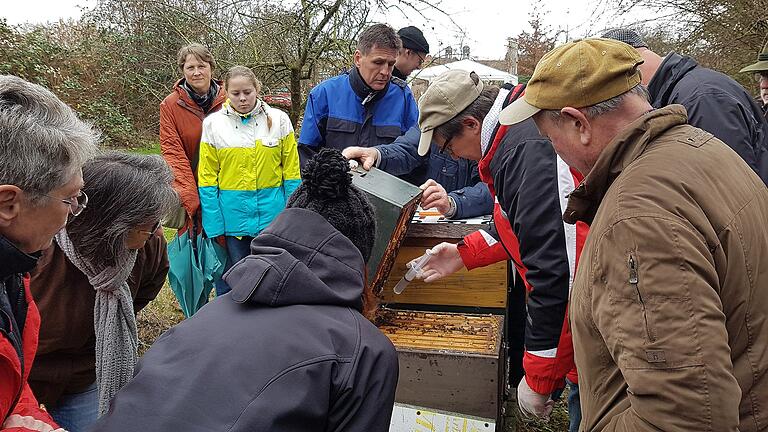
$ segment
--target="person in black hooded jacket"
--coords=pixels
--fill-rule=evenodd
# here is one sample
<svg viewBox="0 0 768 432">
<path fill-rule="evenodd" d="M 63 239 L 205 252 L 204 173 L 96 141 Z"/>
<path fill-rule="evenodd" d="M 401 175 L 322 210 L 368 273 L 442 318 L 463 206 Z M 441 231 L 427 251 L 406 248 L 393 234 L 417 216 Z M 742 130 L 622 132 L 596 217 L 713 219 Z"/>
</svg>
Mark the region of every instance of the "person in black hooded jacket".
<svg viewBox="0 0 768 432">
<path fill-rule="evenodd" d="M 233 290 L 202 308 L 196 315 L 173 328 L 157 340 L 138 365 L 133 380 L 117 394 L 107 414 L 95 426 L 95 431 L 299 431 L 354 431 L 383 432 L 389 429 L 398 374 L 398 359 L 392 343 L 361 314 L 364 304 L 365 262 L 369 259 L 376 231 L 373 210 L 363 193 L 352 185 L 347 162 L 337 150 L 323 149 L 304 167 L 304 181 L 287 202 L 287 208 L 251 243 L 251 254 L 231 268 L 223 277 Z"/>
<path fill-rule="evenodd" d="M 672 52 L 663 57 L 650 50 L 647 44 L 638 33 L 630 29 L 613 29 L 603 34 L 603 38 L 613 39 L 626 43 L 636 49 L 645 62 L 639 66 L 642 77 L 642 83 L 647 86 L 653 108 L 661 108 L 671 104 L 680 104 L 686 108 L 689 124 L 709 132 L 729 146 L 757 173 L 764 183 L 768 185 L 768 124 L 763 117 L 762 110 L 742 86 L 730 77 L 716 71 L 700 66 L 694 59 Z"/>
</svg>

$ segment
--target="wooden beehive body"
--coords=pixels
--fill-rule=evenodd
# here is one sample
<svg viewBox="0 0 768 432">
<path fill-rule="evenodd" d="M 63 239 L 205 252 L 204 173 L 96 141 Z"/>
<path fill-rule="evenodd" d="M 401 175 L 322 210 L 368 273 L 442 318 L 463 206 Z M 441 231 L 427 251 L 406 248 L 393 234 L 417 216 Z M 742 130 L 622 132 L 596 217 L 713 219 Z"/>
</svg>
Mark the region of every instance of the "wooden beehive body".
<svg viewBox="0 0 768 432">
<path fill-rule="evenodd" d="M 444 241 L 455 243 L 465 236 L 479 229 L 489 229 L 488 219 L 466 223 L 422 223 L 417 216 L 409 227 L 380 296 L 383 305 L 377 325 L 392 341 L 398 351 L 400 370 L 396 402 L 492 419 L 499 418 L 501 399 L 505 386 L 505 369 L 504 328 L 507 294 L 508 263 L 500 263 L 470 272 L 463 270 L 434 284 L 412 281 L 401 295 L 394 294 L 393 288 L 406 271 L 405 263 L 423 254 L 426 249 Z"/>
</svg>

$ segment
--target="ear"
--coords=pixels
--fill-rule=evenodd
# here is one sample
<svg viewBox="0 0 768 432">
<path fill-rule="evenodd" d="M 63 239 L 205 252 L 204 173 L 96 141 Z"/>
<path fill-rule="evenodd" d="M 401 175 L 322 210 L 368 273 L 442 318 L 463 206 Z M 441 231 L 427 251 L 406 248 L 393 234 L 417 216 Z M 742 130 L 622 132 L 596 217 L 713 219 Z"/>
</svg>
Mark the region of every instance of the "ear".
<svg viewBox="0 0 768 432">
<path fill-rule="evenodd" d="M 582 145 L 586 146 L 590 145 L 592 138 L 592 126 L 589 120 L 584 113 L 576 108 L 570 107 L 566 107 L 561 110 L 561 115 L 568 121 L 572 121 L 579 134 L 579 138 Z"/>
<path fill-rule="evenodd" d="M 469 132 L 475 134 L 479 134 L 482 130 L 482 123 L 475 118 L 471 116 L 467 116 L 462 120 L 462 124 L 464 128 L 469 130 Z"/>
<path fill-rule="evenodd" d="M 21 189 L 16 186 L 10 185 L 0 185 L 0 226 L 4 227 L 9 226 L 14 219 L 18 216 L 21 208 L 21 202 L 23 198 L 23 193 Z"/>
<path fill-rule="evenodd" d="M 355 50 L 353 57 L 353 61 L 355 66 L 359 68 L 360 68 L 361 64 L 362 52 L 361 54 L 360 50 Z"/>
</svg>

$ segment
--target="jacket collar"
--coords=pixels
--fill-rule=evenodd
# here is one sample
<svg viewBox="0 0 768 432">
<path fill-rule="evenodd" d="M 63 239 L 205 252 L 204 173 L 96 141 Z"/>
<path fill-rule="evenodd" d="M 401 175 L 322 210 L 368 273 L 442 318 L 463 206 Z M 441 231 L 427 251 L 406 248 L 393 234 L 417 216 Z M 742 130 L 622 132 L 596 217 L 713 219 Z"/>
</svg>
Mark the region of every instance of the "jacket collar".
<svg viewBox="0 0 768 432">
<path fill-rule="evenodd" d="M 591 225 L 603 198 L 615 179 L 634 161 L 645 151 L 648 145 L 658 137 L 673 127 L 687 123 L 687 115 L 684 107 L 680 105 L 671 105 L 664 108 L 653 110 L 640 117 L 628 126 L 610 142 L 600 155 L 595 165 L 578 187 L 570 194 L 567 206 L 563 216 L 564 221 L 571 224 L 581 220 Z"/>
<path fill-rule="evenodd" d="M 393 69 L 392 76 L 400 79 L 405 81 L 406 79 L 407 81 L 407 76 L 402 73 L 397 67 L 394 67 Z"/>
<path fill-rule="evenodd" d="M 177 81 L 174 85 L 174 89 L 178 96 L 180 102 L 183 102 L 187 109 L 195 111 L 204 114 L 202 110 L 197 103 L 193 101 L 183 86 L 185 79 L 183 78 Z M 218 93 L 215 98 L 208 112 L 212 112 L 215 111 L 217 106 L 221 106 L 226 99 L 226 93 L 223 86 L 223 82 L 216 80 L 214 80 L 219 87 Z"/>
<path fill-rule="evenodd" d="M 362 101 L 362 106 L 371 106 L 380 99 L 387 93 L 390 83 L 389 81 L 382 90 L 378 91 L 373 90 L 364 80 L 360 74 L 357 67 L 353 66 L 349 72 L 349 79 L 351 87 L 356 94 Z"/>
<path fill-rule="evenodd" d="M 0 266 L 0 279 L 4 279 L 10 275 L 28 273 L 34 268 L 37 263 L 39 256 L 24 253 L 6 238 L 0 234 L 0 262 L 3 262 Z"/>
<path fill-rule="evenodd" d="M 697 62 L 691 58 L 686 56 L 682 56 L 674 52 L 670 52 L 665 58 L 651 79 L 648 85 L 648 90 L 651 97 L 651 104 L 656 108 L 664 107 L 670 104 L 671 93 L 677 85 L 680 80 L 690 71 L 698 66 Z"/>
</svg>

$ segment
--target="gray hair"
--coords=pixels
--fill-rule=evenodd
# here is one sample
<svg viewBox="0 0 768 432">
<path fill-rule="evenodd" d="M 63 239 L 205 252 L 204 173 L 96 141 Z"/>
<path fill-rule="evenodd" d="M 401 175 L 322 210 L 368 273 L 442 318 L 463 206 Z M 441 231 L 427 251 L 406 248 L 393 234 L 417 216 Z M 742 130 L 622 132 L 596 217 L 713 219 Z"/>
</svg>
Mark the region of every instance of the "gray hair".
<svg viewBox="0 0 768 432">
<path fill-rule="evenodd" d="M 500 90 L 498 86 L 485 85 L 481 93 L 472 103 L 459 113 L 448 121 L 435 129 L 435 132 L 441 135 L 446 140 L 455 136 L 462 130 L 462 121 L 468 117 L 472 117 L 482 122 L 490 111 L 498 95 Z M 476 72 L 471 72 L 470 77 L 477 86 L 480 79 Z"/>
<path fill-rule="evenodd" d="M 582 108 L 585 115 L 589 118 L 594 118 L 618 110 L 622 105 L 627 95 L 634 95 L 642 97 L 648 102 L 650 98 L 647 88 L 643 84 L 638 84 L 628 91 L 612 98 L 594 105 Z M 559 123 L 561 119 L 560 110 L 544 110 L 555 122 Z"/>
<path fill-rule="evenodd" d="M 393 28 L 385 24 L 374 24 L 365 29 L 360 35 L 356 49 L 366 56 L 375 46 L 382 49 L 391 49 L 397 52 L 402 48 L 402 41 Z"/>
<path fill-rule="evenodd" d="M 87 162 L 83 168 L 84 186 L 83 190 L 89 197 L 88 205 L 80 215 L 72 219 L 67 226 L 67 232 L 79 254 L 94 264 L 113 265 L 117 257 L 125 252 L 125 240 L 130 230 L 142 224 L 158 222 L 179 202 L 178 194 L 172 189 L 173 176 L 169 167 L 160 155 L 144 155 L 115 152 L 109 152 L 98 156 Z"/>
<path fill-rule="evenodd" d="M 100 135 L 92 126 L 79 119 L 74 111 L 48 90 L 40 86 L 11 75 L 0 75 L 0 184 L 14 185 L 25 191 L 34 205 L 40 203 L 46 194 L 70 181 L 89 157 L 96 151 Z"/>
</svg>

